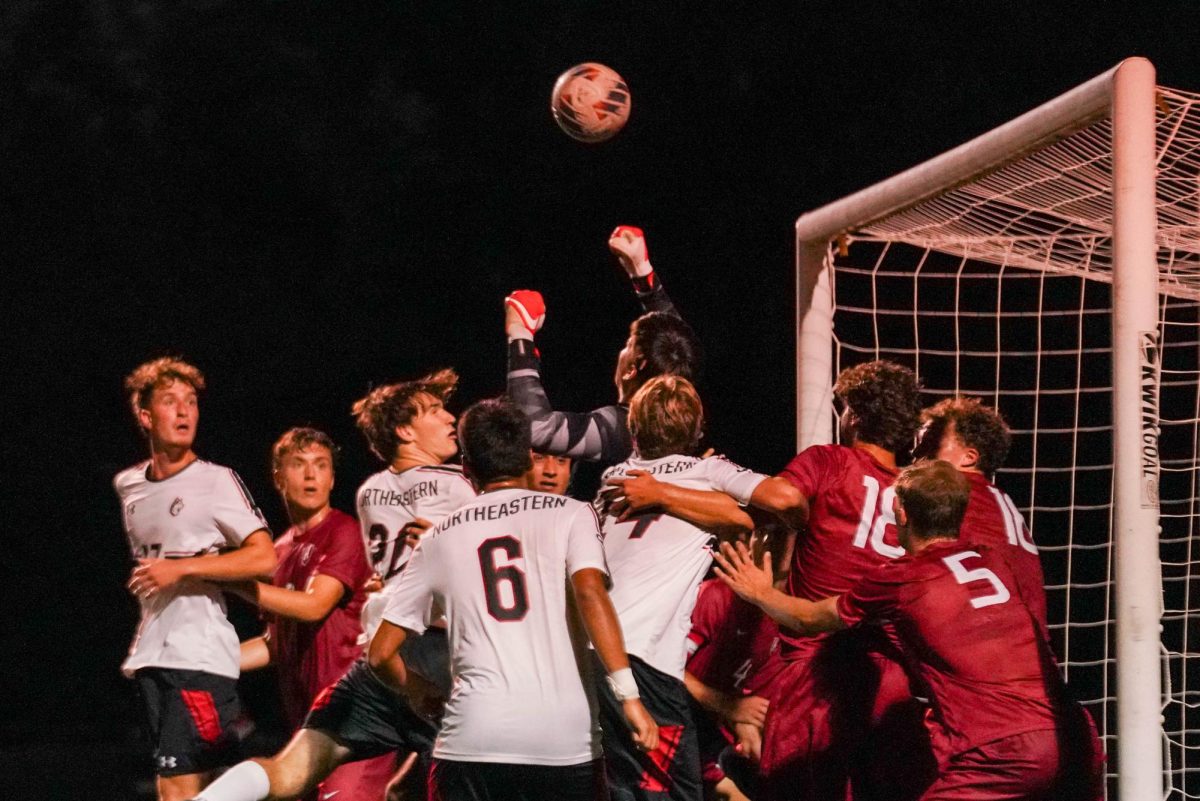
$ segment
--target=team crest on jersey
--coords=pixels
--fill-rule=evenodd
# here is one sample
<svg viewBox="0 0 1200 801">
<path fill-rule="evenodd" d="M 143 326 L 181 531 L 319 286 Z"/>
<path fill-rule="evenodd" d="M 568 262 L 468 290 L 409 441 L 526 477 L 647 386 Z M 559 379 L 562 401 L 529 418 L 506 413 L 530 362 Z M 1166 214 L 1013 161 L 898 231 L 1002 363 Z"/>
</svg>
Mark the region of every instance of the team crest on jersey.
<svg viewBox="0 0 1200 801">
<path fill-rule="evenodd" d="M 126 514 L 130 516 L 134 514 L 136 507 L 136 503 L 129 503 L 126 508 Z"/>
<path fill-rule="evenodd" d="M 299 556 L 299 561 L 302 566 L 307 565 L 314 551 L 314 545 L 311 543 L 307 543 L 300 547 Z"/>
<path fill-rule="evenodd" d="M 169 510 L 170 516 L 178 516 L 184 508 L 184 500 L 178 496 L 172 503 Z"/>
</svg>

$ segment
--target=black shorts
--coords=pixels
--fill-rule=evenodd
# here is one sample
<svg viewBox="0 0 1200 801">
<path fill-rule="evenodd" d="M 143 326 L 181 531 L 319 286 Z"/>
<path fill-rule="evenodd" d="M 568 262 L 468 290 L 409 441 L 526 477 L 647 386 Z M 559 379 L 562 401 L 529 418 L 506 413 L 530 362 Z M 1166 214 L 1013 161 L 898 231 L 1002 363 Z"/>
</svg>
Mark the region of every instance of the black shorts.
<svg viewBox="0 0 1200 801">
<path fill-rule="evenodd" d="M 450 657 L 448 639 L 445 629 L 439 628 L 429 628 L 423 635 L 408 635 L 398 651 L 408 671 L 416 673 L 437 687 L 443 697 L 448 699 L 451 691 Z"/>
<path fill-rule="evenodd" d="M 605 670 L 596 657 L 598 692 L 607 774 L 612 799 L 619 801 L 634 799 L 641 801 L 701 801 L 703 794 L 698 741 L 688 702 L 689 696 L 683 682 L 648 665 L 631 654 L 629 658 L 643 704 L 659 726 L 659 745 L 655 752 L 643 753 L 633 743 L 621 703 L 616 700 L 605 679 Z"/>
<path fill-rule="evenodd" d="M 167 777 L 206 772 L 239 761 L 238 741 L 229 728 L 240 713 L 240 705 L 236 690 L 236 679 L 200 671 L 149 667 L 138 670 L 134 675 L 146 710 L 157 775 Z"/>
<path fill-rule="evenodd" d="M 456 761 L 434 758 L 429 776 L 428 801 L 608 801 L 603 759 L 568 766 L 549 766 L 502 763 Z"/>
<path fill-rule="evenodd" d="M 359 659 L 337 683 L 321 692 L 314 701 L 302 727 L 320 730 L 351 750 L 350 762 L 393 752 L 428 754 L 432 749 L 436 731 L 433 724 L 416 714 L 401 697 L 373 675 L 365 660 Z"/>
</svg>

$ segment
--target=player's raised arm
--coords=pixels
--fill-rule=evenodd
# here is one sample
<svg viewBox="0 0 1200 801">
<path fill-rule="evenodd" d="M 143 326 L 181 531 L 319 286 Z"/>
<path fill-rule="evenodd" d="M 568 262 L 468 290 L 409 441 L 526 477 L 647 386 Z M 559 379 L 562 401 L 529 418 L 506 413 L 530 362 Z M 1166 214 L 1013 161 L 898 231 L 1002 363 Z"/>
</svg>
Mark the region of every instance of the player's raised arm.
<svg viewBox="0 0 1200 801">
<path fill-rule="evenodd" d="M 648 248 L 643 230 L 636 226 L 620 225 L 614 229 L 608 241 L 609 249 L 617 258 L 630 280 L 640 304 L 645 312 L 665 312 L 676 316 L 680 316 L 661 283 L 649 260 Z"/>
</svg>

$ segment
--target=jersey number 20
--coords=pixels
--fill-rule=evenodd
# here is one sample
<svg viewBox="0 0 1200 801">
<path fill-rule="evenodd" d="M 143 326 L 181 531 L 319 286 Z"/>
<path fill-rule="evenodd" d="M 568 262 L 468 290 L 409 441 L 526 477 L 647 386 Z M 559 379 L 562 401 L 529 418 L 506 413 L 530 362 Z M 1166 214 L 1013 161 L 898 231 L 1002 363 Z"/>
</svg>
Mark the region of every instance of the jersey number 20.
<svg viewBox="0 0 1200 801">
<path fill-rule="evenodd" d="M 522 620 L 530 608 L 524 573 L 510 561 L 520 558 L 522 554 L 521 543 L 512 536 L 503 536 L 485 540 L 477 549 L 484 586 L 486 603 L 489 614 L 497 620 L 505 622 Z M 505 603 L 500 591 L 501 584 L 509 585 L 511 603 Z M 509 563 L 502 565 L 498 564 L 501 553 Z"/>
</svg>

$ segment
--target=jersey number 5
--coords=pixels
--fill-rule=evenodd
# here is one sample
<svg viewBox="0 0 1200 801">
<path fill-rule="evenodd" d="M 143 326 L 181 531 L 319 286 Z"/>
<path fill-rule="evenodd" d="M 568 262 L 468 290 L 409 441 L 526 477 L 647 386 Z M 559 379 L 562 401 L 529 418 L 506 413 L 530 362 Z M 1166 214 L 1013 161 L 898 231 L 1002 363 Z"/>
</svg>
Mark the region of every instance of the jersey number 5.
<svg viewBox="0 0 1200 801">
<path fill-rule="evenodd" d="M 522 557 L 521 543 L 511 535 L 485 540 L 477 549 L 484 586 L 486 603 L 489 614 L 497 620 L 505 622 L 522 620 L 530 608 L 524 574 L 515 564 L 498 565 L 498 552 L 503 552 L 504 558 L 510 561 Z M 500 590 L 502 584 L 508 584 L 511 603 L 506 603 Z"/>
<path fill-rule="evenodd" d="M 974 551 L 964 551 L 943 558 L 943 561 L 950 570 L 957 582 L 963 585 L 977 581 L 988 581 L 992 586 L 995 592 L 989 595 L 971 598 L 971 606 L 977 609 L 1006 602 L 1011 596 L 1009 591 L 994 572 L 986 568 L 967 569 L 963 564 L 965 560 L 973 558 L 980 558 L 980 554 Z"/>
</svg>

